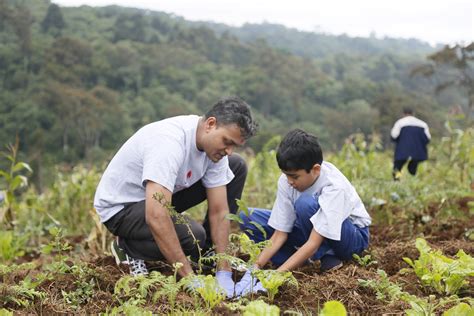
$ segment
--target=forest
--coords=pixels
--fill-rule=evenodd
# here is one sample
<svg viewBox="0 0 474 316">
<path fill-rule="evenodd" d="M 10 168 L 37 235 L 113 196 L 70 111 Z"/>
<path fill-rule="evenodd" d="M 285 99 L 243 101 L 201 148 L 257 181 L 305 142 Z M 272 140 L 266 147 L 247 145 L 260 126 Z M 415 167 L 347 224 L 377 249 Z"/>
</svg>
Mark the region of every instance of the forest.
<svg viewBox="0 0 474 316">
<path fill-rule="evenodd" d="M 168 13 L 115 6 L 97 7 L 61 7 L 47 0 L 0 0 L 0 249 L 0 315 L 21 314 L 184 314 L 277 315 L 284 313 L 299 315 L 344 315 L 343 310 L 350 314 L 472 315 L 474 308 L 474 145 L 474 42 L 434 47 L 417 39 L 336 36 L 300 31 L 273 24 L 247 24 L 239 28 L 211 22 L 192 22 Z M 150 263 L 154 272 L 149 278 L 129 278 L 126 267 L 116 267 L 108 247 L 112 236 L 100 222 L 91 203 L 100 177 L 112 155 L 141 126 L 167 117 L 185 114 L 204 114 L 220 97 L 236 95 L 248 102 L 260 126 L 259 132 L 241 151 L 250 167 L 240 211 L 253 207 L 271 208 L 280 171 L 274 158 L 277 143 L 286 132 L 297 127 L 317 135 L 330 162 L 339 167 L 355 187 L 373 219 L 370 250 L 330 275 L 318 275 L 318 263 L 301 268 L 277 285 L 274 295 L 259 295 L 232 301 L 208 294 L 192 295 L 183 291 L 184 283 L 176 278 L 176 267 L 160 262 Z M 429 125 L 433 140 L 429 146 L 430 159 L 421 165 L 417 177 L 404 173 L 400 182 L 391 181 L 393 146 L 390 139 L 390 129 L 408 105 Z M 245 249 L 236 222 L 232 222 L 236 260 L 248 260 L 258 248 Z M 189 211 L 190 216 L 202 219 L 206 204 Z M 212 291 L 214 279 L 203 279 Z"/>
</svg>

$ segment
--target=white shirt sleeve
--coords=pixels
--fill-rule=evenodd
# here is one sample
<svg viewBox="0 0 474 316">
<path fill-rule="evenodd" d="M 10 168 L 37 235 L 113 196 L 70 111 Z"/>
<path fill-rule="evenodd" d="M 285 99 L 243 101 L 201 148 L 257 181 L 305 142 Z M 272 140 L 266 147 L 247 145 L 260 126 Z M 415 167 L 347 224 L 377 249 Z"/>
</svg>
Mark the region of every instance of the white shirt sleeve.
<svg viewBox="0 0 474 316">
<path fill-rule="evenodd" d="M 401 129 L 400 122 L 401 121 L 397 121 L 392 128 L 391 132 L 391 136 L 393 139 L 397 139 L 400 134 Z"/>
<path fill-rule="evenodd" d="M 289 233 L 292 231 L 296 218 L 296 214 L 294 209 L 294 205 L 293 201 L 291 197 L 291 191 L 289 186 L 286 181 L 285 176 L 281 176 L 279 179 L 276 199 L 268 222 L 268 225 L 273 228 L 280 231 Z"/>
<path fill-rule="evenodd" d="M 346 203 L 346 194 L 344 190 L 340 188 L 336 188 L 332 186 L 328 186 L 322 190 L 319 200 L 320 209 L 316 214 L 312 216 L 310 220 L 312 223 L 315 230 L 321 235 L 326 238 L 334 240 L 340 240 L 341 236 L 342 222 L 350 215 L 350 211 L 348 208 L 348 203 Z"/>
<path fill-rule="evenodd" d="M 228 157 L 226 156 L 216 163 L 211 162 L 202 179 L 202 182 L 205 188 L 212 188 L 221 186 L 226 185 L 234 179 L 234 175 L 229 166 Z"/>
<path fill-rule="evenodd" d="M 184 160 L 185 150 L 183 146 L 175 139 L 162 137 L 159 141 L 150 137 L 150 141 L 144 143 L 143 154 L 143 162 L 142 185 L 145 186 L 145 181 L 153 181 L 163 186 L 170 191 L 173 192 L 178 172 Z"/>
</svg>

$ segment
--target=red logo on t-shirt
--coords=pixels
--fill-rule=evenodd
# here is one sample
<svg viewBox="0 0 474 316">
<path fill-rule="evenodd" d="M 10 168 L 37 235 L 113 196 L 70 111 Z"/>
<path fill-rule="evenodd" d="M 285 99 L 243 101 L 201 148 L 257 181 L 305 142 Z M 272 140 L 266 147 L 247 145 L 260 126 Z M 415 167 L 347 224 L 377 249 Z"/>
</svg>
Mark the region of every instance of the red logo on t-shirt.
<svg viewBox="0 0 474 316">
<path fill-rule="evenodd" d="M 189 177 L 190 179 L 192 175 L 192 171 L 190 169 L 187 173 L 186 177 L 189 179 Z"/>
</svg>

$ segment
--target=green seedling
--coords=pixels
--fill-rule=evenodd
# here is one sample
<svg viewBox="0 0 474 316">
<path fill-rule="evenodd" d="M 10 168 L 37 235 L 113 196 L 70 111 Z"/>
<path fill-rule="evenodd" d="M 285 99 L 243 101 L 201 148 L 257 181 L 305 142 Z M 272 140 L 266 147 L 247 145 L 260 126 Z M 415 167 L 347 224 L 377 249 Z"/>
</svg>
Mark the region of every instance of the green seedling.
<svg viewBox="0 0 474 316">
<path fill-rule="evenodd" d="M 282 285 L 286 283 L 292 286 L 298 287 L 298 283 L 296 279 L 290 271 L 285 272 L 281 272 L 276 270 L 255 270 L 253 273 L 260 281 L 265 289 L 267 290 L 269 301 L 273 302 L 275 296 L 278 292 L 278 290 Z"/>
<path fill-rule="evenodd" d="M 274 305 L 270 305 L 261 300 L 256 300 L 251 302 L 248 305 L 243 308 L 244 312 L 243 313 L 244 316 L 257 316 L 261 315 L 270 316 L 276 316 L 280 315 L 280 308 Z"/>
<path fill-rule="evenodd" d="M 319 316 L 346 316 L 347 312 L 345 307 L 342 303 L 338 301 L 332 300 L 333 301 L 328 301 L 323 305 L 323 309 L 320 311 Z"/>
<path fill-rule="evenodd" d="M 370 267 L 368 266 L 377 264 L 377 261 L 372 259 L 372 256 L 370 255 L 366 255 L 362 257 L 356 254 L 353 254 L 353 258 L 357 263 L 363 267 Z"/>
<path fill-rule="evenodd" d="M 358 281 L 362 286 L 372 288 L 376 293 L 376 298 L 389 303 L 400 300 L 407 303 L 412 307 L 404 312 L 409 316 L 432 316 L 436 315 L 438 310 L 447 305 L 458 304 L 463 301 L 470 301 L 470 298 L 460 298 L 455 295 L 445 298 L 436 299 L 436 295 L 431 295 L 427 297 L 418 297 L 403 291 L 399 285 L 390 281 L 385 271 L 381 270 L 378 270 L 379 280 L 363 280 L 359 279 Z"/>
<path fill-rule="evenodd" d="M 432 287 L 440 294 L 444 294 L 449 295 L 458 293 L 461 288 L 469 283 L 467 278 L 474 276 L 474 258 L 465 253 L 462 249 L 456 255 L 457 259 L 452 259 L 445 256 L 438 250 L 432 250 L 423 238 L 416 238 L 416 246 L 420 253 L 419 259 L 413 261 L 409 258 L 403 258 L 412 268 L 421 281 L 423 285 Z M 405 273 L 407 270 L 403 270 Z"/>
<path fill-rule="evenodd" d="M 212 309 L 224 300 L 226 296 L 224 290 L 220 287 L 215 278 L 211 275 L 204 276 L 202 275 L 193 276 L 192 282 L 196 282 L 200 285 L 195 288 L 195 290 L 200 296 L 204 300 L 205 304 L 208 309 Z"/>
</svg>

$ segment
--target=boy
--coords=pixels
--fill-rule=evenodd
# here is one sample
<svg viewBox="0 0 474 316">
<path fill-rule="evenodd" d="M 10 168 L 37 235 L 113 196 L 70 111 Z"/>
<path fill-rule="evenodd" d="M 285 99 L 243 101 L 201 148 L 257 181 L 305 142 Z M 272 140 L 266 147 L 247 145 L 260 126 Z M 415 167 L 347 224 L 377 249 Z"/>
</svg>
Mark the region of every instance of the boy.
<svg viewBox="0 0 474 316">
<path fill-rule="evenodd" d="M 369 246 L 369 227 L 371 219 L 355 189 L 341 172 L 333 165 L 323 160 L 322 151 L 316 137 L 296 128 L 287 134 L 280 144 L 276 156 L 278 164 L 283 173 L 279 178 L 277 194 L 272 211 L 255 208 L 249 217 L 242 213 L 240 215 L 244 223 L 240 226 L 243 231 L 250 230 L 254 233 L 248 236 L 257 242 L 265 240 L 262 234 L 251 222 L 261 223 L 272 243 L 261 252 L 252 270 L 261 268 L 269 261 L 278 266 L 279 272 L 292 270 L 306 263 L 308 259 L 321 260 L 321 273 L 336 269 L 342 266 L 342 260 L 350 260 L 353 254 L 359 254 Z M 260 283 L 252 284 L 251 270 L 247 272 L 236 286 L 236 295 L 244 295 L 251 291 L 265 290 Z"/>
</svg>

